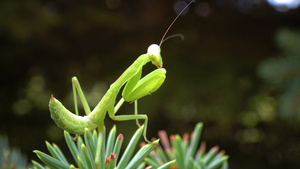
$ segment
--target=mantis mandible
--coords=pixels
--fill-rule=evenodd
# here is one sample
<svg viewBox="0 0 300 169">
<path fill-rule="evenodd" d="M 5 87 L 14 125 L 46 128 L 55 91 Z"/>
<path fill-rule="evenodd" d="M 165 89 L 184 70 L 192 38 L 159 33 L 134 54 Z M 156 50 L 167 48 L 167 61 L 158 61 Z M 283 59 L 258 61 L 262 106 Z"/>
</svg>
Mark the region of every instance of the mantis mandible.
<svg viewBox="0 0 300 169">
<path fill-rule="evenodd" d="M 49 108 L 52 118 L 59 127 L 71 133 L 78 134 L 84 134 L 85 128 L 92 130 L 98 127 L 98 132 L 102 131 L 104 124 L 104 119 L 107 111 L 110 118 L 117 121 L 136 120 L 139 127 L 138 119 L 145 120 L 143 134 L 145 141 L 149 142 L 146 137 L 146 133 L 148 124 L 148 118 L 146 114 L 137 114 L 137 100 L 158 90 L 163 83 L 166 77 L 166 70 L 162 67 L 163 65 L 160 46 L 168 38 L 164 39 L 165 35 L 176 20 L 180 15 L 193 1 L 191 1 L 176 17 L 166 31 L 159 45 L 153 44 L 148 47 L 147 53 L 140 56 L 132 63 L 115 82 L 110 85 L 110 87 L 103 97 L 93 110 L 91 111 L 89 106 L 78 81 L 76 77 L 72 78 L 73 95 L 74 95 L 75 114 L 71 113 L 68 109 L 63 106 L 63 104 L 52 95 L 49 102 Z M 131 115 L 115 115 L 119 108 L 125 101 L 130 102 L 134 102 L 135 106 L 135 114 Z M 158 68 L 141 79 L 142 69 L 146 63 L 150 62 Z M 83 105 L 86 116 L 78 116 L 77 97 L 77 92 Z M 115 104 L 117 96 L 120 90 L 125 85 L 121 99 L 115 107 Z"/>
</svg>

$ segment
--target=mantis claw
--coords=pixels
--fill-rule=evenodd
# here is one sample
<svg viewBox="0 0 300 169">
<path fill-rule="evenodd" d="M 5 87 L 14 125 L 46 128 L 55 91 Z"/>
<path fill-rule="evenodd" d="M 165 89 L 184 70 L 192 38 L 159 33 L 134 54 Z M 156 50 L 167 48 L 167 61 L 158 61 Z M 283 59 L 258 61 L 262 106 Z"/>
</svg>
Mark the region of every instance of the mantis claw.
<svg viewBox="0 0 300 169">
<path fill-rule="evenodd" d="M 70 136 L 72 137 L 70 138 L 74 141 L 76 141 L 78 137 L 78 134 L 76 134 L 75 137 Z"/>
</svg>

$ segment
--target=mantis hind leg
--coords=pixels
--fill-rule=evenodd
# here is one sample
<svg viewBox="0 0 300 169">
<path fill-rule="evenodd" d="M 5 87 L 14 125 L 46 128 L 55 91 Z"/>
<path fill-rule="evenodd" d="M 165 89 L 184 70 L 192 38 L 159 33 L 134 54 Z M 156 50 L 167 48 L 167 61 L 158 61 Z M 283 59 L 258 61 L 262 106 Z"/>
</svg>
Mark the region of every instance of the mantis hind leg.
<svg viewBox="0 0 300 169">
<path fill-rule="evenodd" d="M 82 103 L 84 110 L 87 116 L 88 115 L 92 112 L 91 111 L 90 108 L 85 97 L 78 80 L 75 76 L 72 79 L 72 83 L 73 93 L 74 101 L 75 111 L 76 115 L 79 115 L 78 111 L 77 98 L 77 92 Z"/>
</svg>

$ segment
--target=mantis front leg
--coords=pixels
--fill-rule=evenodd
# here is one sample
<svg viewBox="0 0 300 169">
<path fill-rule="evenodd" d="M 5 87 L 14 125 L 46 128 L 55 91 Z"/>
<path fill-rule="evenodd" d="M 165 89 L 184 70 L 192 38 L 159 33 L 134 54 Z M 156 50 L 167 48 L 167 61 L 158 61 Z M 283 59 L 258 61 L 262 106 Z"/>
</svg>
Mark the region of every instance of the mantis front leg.
<svg viewBox="0 0 300 169">
<path fill-rule="evenodd" d="M 139 119 L 145 121 L 144 124 L 144 129 L 143 134 L 145 141 L 149 142 L 151 142 L 147 139 L 146 134 L 148 123 L 148 116 L 144 114 L 138 114 L 137 101 L 139 99 L 144 96 L 152 93 L 158 89 L 164 81 L 166 72 L 166 70 L 162 68 L 160 68 L 150 73 L 146 76 L 144 78 L 140 79 L 141 75 L 141 71 L 138 73 L 128 81 L 122 93 L 123 98 L 121 99 L 115 108 L 116 109 L 108 109 L 108 113 L 111 119 L 118 121 L 135 120 L 136 120 L 138 126 L 141 127 L 141 126 L 138 121 Z M 115 114 L 119 107 L 119 105 L 122 105 L 124 101 L 131 102 L 135 101 L 134 102 L 134 115 L 118 115 L 116 116 Z"/>
</svg>

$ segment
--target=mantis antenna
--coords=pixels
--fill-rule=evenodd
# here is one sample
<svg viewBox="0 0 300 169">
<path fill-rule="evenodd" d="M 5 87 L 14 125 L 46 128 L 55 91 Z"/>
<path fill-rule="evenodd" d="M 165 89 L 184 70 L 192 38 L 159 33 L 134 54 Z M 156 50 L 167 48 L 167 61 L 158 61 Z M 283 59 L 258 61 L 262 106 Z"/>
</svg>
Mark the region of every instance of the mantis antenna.
<svg viewBox="0 0 300 169">
<path fill-rule="evenodd" d="M 193 0 L 189 2 L 181 11 L 172 22 L 167 29 L 162 38 L 160 42 L 159 47 L 161 46 L 163 42 L 171 38 L 179 36 L 183 41 L 184 37 L 182 34 L 178 34 L 172 35 L 166 38 L 165 37 L 168 32 L 172 26 L 178 18 L 187 8 L 191 3 L 195 2 L 195 0 Z"/>
</svg>

